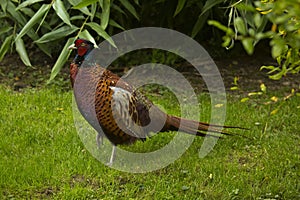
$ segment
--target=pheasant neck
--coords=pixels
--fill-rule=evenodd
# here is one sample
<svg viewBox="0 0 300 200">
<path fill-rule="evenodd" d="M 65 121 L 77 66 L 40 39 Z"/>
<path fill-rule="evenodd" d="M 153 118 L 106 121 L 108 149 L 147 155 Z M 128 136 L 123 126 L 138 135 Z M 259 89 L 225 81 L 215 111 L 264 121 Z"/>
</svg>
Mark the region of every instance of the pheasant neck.
<svg viewBox="0 0 300 200">
<path fill-rule="evenodd" d="M 70 68 L 70 77 L 72 88 L 74 87 L 75 79 L 78 72 L 78 65 L 74 63 L 71 63 Z"/>
</svg>

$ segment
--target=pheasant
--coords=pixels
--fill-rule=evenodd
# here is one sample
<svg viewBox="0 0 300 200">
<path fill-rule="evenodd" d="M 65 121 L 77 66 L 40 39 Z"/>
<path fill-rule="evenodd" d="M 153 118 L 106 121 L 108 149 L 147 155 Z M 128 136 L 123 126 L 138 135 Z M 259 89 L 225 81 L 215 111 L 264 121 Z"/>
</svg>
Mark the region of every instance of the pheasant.
<svg viewBox="0 0 300 200">
<path fill-rule="evenodd" d="M 213 137 L 217 137 L 223 134 L 230 135 L 230 133 L 221 130 L 224 128 L 241 128 L 233 126 L 219 126 L 178 117 L 167 114 L 154 105 L 148 98 L 140 93 L 131 85 L 110 71 L 94 63 L 86 61 L 82 67 L 83 60 L 87 60 L 89 54 L 94 48 L 94 44 L 88 40 L 78 39 L 68 48 L 76 50 L 76 55 L 70 66 L 70 78 L 76 102 L 79 110 L 83 116 L 93 127 L 98 133 L 96 140 L 98 145 L 102 140 L 103 133 L 113 145 L 113 150 L 110 159 L 109 164 L 113 163 L 116 145 L 128 145 L 133 143 L 138 140 L 144 140 L 148 137 L 150 132 L 157 132 L 178 131 L 199 136 L 204 136 L 208 135 Z M 218 135 L 206 133 L 209 129 L 210 132 L 216 132 Z"/>
</svg>

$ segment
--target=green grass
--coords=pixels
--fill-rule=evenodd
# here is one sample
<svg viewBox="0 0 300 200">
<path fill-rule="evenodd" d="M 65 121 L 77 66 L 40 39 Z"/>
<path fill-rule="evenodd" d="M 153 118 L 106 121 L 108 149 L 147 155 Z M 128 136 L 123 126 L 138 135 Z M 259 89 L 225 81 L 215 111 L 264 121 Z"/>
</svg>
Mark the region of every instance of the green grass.
<svg viewBox="0 0 300 200">
<path fill-rule="evenodd" d="M 105 166 L 91 156 L 85 148 L 76 132 L 72 117 L 72 93 L 54 89 L 27 90 L 19 93 L 14 92 L 4 87 L 0 87 L 0 193 L 1 199 L 22 198 L 81 199 L 85 198 L 106 199 L 268 199 L 300 199 L 300 170 L 299 97 L 292 98 L 285 102 L 276 115 L 269 116 L 270 105 L 255 105 L 250 102 L 241 103 L 233 96 L 229 98 L 226 124 L 250 127 L 251 131 L 237 131 L 246 135 L 251 139 L 240 137 L 227 137 L 219 141 L 211 153 L 203 159 L 198 158 L 198 150 L 203 142 L 203 138 L 196 138 L 190 148 L 184 153 L 182 157 L 164 169 L 144 174 L 133 174 L 118 171 Z M 172 133 L 158 135 L 144 143 L 139 142 L 130 148 L 135 149 L 152 148 L 156 148 L 153 144 L 161 142 L 166 138 L 172 137 Z M 201 95 L 201 107 L 205 114 L 209 109 L 209 99 L 207 95 Z M 160 100 L 156 97 L 157 101 L 170 112 L 178 112 L 171 110 L 173 105 L 168 103 L 171 99 Z M 254 125 L 257 121 L 261 125 Z M 204 115 L 204 119 L 209 117 Z"/>
</svg>

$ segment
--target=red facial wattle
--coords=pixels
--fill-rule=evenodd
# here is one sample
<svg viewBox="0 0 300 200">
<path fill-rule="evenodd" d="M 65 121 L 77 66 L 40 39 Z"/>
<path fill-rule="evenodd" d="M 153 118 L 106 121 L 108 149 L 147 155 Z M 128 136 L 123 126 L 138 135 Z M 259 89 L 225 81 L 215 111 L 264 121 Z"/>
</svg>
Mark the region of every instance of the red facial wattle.
<svg viewBox="0 0 300 200">
<path fill-rule="evenodd" d="M 77 53 L 79 56 L 84 56 L 87 52 L 88 51 L 87 46 L 80 46 L 79 48 L 78 46 Z"/>
</svg>

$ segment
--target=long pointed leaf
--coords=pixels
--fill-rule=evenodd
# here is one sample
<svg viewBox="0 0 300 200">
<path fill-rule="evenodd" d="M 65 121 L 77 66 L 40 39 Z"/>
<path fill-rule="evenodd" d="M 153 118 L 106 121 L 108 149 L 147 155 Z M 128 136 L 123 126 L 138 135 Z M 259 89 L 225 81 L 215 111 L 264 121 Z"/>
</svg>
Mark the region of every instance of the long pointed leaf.
<svg viewBox="0 0 300 200">
<path fill-rule="evenodd" d="M 44 35 L 39 39 L 34 42 L 38 43 L 45 43 L 53 41 L 67 36 L 71 34 L 80 28 L 73 26 L 64 26 L 60 28 L 51 32 L 47 33 Z"/>
<path fill-rule="evenodd" d="M 6 26 L 1 28 L 0 29 L 0 35 L 4 34 L 4 33 L 8 32 L 14 28 L 10 26 Z"/>
<path fill-rule="evenodd" d="M 110 19 L 109 22 L 110 25 L 114 27 L 118 28 L 122 30 L 125 30 L 125 28 L 123 27 L 115 21 L 112 19 Z"/>
<path fill-rule="evenodd" d="M 49 84 L 54 78 L 55 78 L 62 68 L 68 59 L 71 53 L 71 52 L 68 48 L 75 40 L 74 36 L 73 38 L 69 38 L 66 43 L 62 51 L 53 67 L 51 73 L 50 77 L 48 81 Z"/>
<path fill-rule="evenodd" d="M 134 16 L 138 21 L 139 19 L 139 17 L 136 11 L 136 10 L 132 4 L 127 0 L 120 0 L 120 3 Z"/>
<path fill-rule="evenodd" d="M 23 26 L 26 24 L 26 19 L 21 13 L 16 11 L 16 7 L 10 0 L 7 5 L 7 12 L 11 14 L 14 20 L 15 20 L 20 24 Z"/>
<path fill-rule="evenodd" d="M 186 0 L 178 0 L 177 6 L 175 12 L 173 16 L 174 17 L 178 14 L 179 14 L 182 9 L 183 9 L 186 2 Z"/>
<path fill-rule="evenodd" d="M 29 59 L 24 43 L 22 39 L 23 38 L 18 38 L 20 39 L 15 40 L 16 50 L 18 53 L 23 63 L 27 66 L 32 66 Z"/>
<path fill-rule="evenodd" d="M 89 6 L 90 5 L 99 1 L 100 0 L 86 0 L 82 1 L 72 8 L 74 9 L 78 9 Z"/>
<path fill-rule="evenodd" d="M 55 3 L 54 1 L 53 7 L 56 12 L 56 13 L 63 21 L 64 22 L 70 26 L 71 26 L 70 18 L 68 12 L 67 12 L 63 3 L 61 0 L 55 0 Z"/>
<path fill-rule="evenodd" d="M 202 15 L 208 11 L 209 10 L 216 5 L 221 3 L 225 1 L 223 0 L 207 0 L 205 4 L 202 9 L 202 11 L 200 15 Z"/>
<path fill-rule="evenodd" d="M 90 41 L 96 45 L 97 44 L 94 38 L 88 31 L 89 30 L 85 30 L 79 33 L 79 37 L 82 38 L 86 39 Z"/>
<path fill-rule="evenodd" d="M 192 33 L 192 37 L 195 37 L 199 32 L 202 28 L 207 19 L 208 15 L 208 13 L 206 13 L 202 14 L 204 15 L 200 14 L 193 28 Z"/>
<path fill-rule="evenodd" d="M 52 5 L 48 4 L 43 4 L 33 17 L 31 18 L 23 28 L 18 35 L 15 40 L 17 40 L 24 36 L 33 26 L 39 22 L 41 21 L 39 20 L 46 12 L 50 7 Z"/>
<path fill-rule="evenodd" d="M 102 37 L 106 40 L 113 46 L 117 48 L 114 42 L 110 36 L 105 32 L 100 25 L 94 22 L 90 22 L 85 25 L 87 25 L 91 27 L 92 29 L 98 33 L 98 35 Z"/>
<path fill-rule="evenodd" d="M 104 0 L 103 3 L 102 11 L 101 16 L 101 27 L 105 30 L 108 24 L 110 15 L 110 0 Z"/>
<path fill-rule="evenodd" d="M 6 37 L 2 45 L 1 44 L 0 53 L 0 60 L 1 62 L 7 52 L 11 46 L 13 38 L 13 35 L 9 35 L 11 36 Z"/>
<path fill-rule="evenodd" d="M 45 0 L 27 0 L 25 1 L 19 5 L 16 9 L 16 10 L 20 10 L 19 9 L 27 7 L 35 3 L 40 2 Z"/>
<path fill-rule="evenodd" d="M 88 8 L 87 7 L 83 7 L 83 8 L 78 9 L 83 13 L 89 16 L 93 16 L 92 15 Z M 82 0 L 68 0 L 69 3 L 73 6 L 75 6 L 79 4 Z"/>
</svg>

